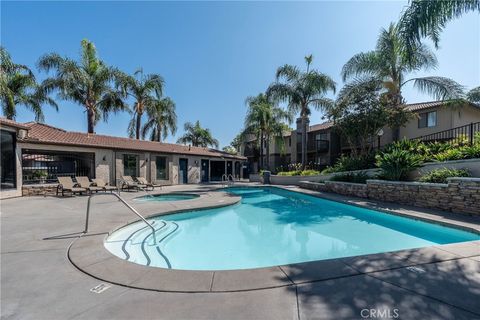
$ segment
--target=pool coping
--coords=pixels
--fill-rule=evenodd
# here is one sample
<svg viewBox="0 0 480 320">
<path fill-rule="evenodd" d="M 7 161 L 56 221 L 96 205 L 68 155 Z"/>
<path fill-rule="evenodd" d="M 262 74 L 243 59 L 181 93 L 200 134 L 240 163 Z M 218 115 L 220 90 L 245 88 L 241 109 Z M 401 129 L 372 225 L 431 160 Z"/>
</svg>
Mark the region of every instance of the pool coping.
<svg viewBox="0 0 480 320">
<path fill-rule="evenodd" d="M 354 276 L 407 267 L 415 267 L 427 264 L 480 256 L 480 240 L 373 254 L 325 260 L 321 260 L 269 267 L 249 269 L 212 271 L 180 270 L 146 266 L 127 261 L 115 256 L 104 247 L 104 240 L 111 232 L 139 220 L 134 220 L 120 226 L 116 225 L 104 226 L 89 233 L 76 238 L 67 249 L 67 257 L 77 269 L 97 279 L 126 287 L 160 292 L 203 293 L 235 292 L 268 289 Z M 307 190 L 292 186 L 270 186 L 361 207 L 458 228 L 480 233 L 480 219 L 467 217 L 434 210 L 428 210 L 386 203 Z M 162 212 L 152 212 L 156 206 L 145 206 L 146 211 L 150 212 L 147 217 L 176 213 L 194 210 L 209 209 L 233 205 L 239 202 L 240 198 L 212 189 L 194 199 L 175 201 L 174 208 L 168 208 Z"/>
</svg>

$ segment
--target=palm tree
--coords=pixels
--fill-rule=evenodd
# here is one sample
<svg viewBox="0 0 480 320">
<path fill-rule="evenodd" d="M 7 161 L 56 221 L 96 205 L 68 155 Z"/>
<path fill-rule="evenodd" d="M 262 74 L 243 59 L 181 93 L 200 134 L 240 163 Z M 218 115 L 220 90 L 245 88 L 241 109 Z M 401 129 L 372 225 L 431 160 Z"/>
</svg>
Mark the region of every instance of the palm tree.
<svg viewBox="0 0 480 320">
<path fill-rule="evenodd" d="M 480 0 L 440 0 L 436 1 L 428 0 L 412 0 L 410 5 L 404 12 L 399 22 L 400 33 L 407 49 L 410 52 L 418 45 L 423 37 L 429 37 L 437 48 L 440 38 L 440 34 L 447 22 L 464 14 L 471 11 L 480 11 Z"/>
<path fill-rule="evenodd" d="M 285 125 L 283 121 L 292 122 L 292 114 L 276 106 L 266 98 L 268 97 L 264 94 L 260 94 L 253 97 L 247 97 L 246 102 L 248 109 L 245 121 L 245 127 L 243 135 L 254 134 L 257 138 L 257 142 L 260 147 L 260 167 L 261 169 L 265 168 L 270 169 L 270 142 L 274 140 L 282 148 L 284 143 L 283 136 Z M 264 159 L 263 153 L 264 145 L 266 150 L 266 162 L 264 165 L 263 157 Z"/>
<path fill-rule="evenodd" d="M 58 111 L 58 107 L 54 100 L 47 96 L 42 89 L 37 83 L 33 73 L 26 65 L 17 64 L 13 62 L 10 55 L 4 47 L 0 47 L 0 94 L 3 114 L 9 119 L 14 120 L 17 112 L 16 107 L 21 104 L 34 112 L 36 121 L 44 122 L 44 117 L 42 109 L 42 104 L 48 104 L 52 106 Z"/>
<path fill-rule="evenodd" d="M 197 120 L 195 124 L 188 122 L 184 123 L 184 131 L 185 131 L 184 135 L 177 140 L 177 143 L 184 144 L 190 144 L 197 147 L 204 147 L 213 146 L 214 148 L 218 148 L 219 143 L 217 139 L 214 139 L 209 129 L 205 128 L 202 128 L 198 120 Z"/>
<path fill-rule="evenodd" d="M 313 59 L 313 55 L 305 57 L 307 68 L 304 73 L 295 66 L 289 65 L 285 65 L 279 68 L 276 73 L 276 82 L 270 85 L 267 91 L 268 98 L 274 101 L 287 101 L 290 112 L 295 114 L 300 113 L 302 133 L 301 150 L 303 167 L 305 167 L 307 160 L 307 136 L 309 117 L 311 113 L 311 108 L 327 110 L 335 103 L 324 95 L 331 91 L 335 94 L 336 84 L 331 77 L 316 70 L 309 70 Z"/>
<path fill-rule="evenodd" d="M 142 130 L 142 137 L 144 140 L 146 136 L 150 131 L 150 141 L 156 141 L 161 142 L 163 137 L 164 138 L 167 136 L 169 132 L 173 135 L 176 133 L 177 127 L 177 118 L 175 110 L 175 103 L 170 98 L 166 97 L 161 99 L 155 99 L 153 103 L 148 105 L 146 111 L 148 118 L 147 122 L 143 125 Z"/>
<path fill-rule="evenodd" d="M 377 81 L 382 83 L 385 91 L 385 96 L 390 107 L 399 109 L 405 102 L 402 94 L 402 90 L 406 84 L 412 82 L 415 88 L 422 92 L 432 95 L 436 99 L 440 100 L 451 99 L 456 99 L 462 96 L 463 91 L 463 87 L 454 81 L 448 78 L 435 76 L 427 77 L 407 78 L 408 74 L 419 71 L 433 69 L 437 67 L 437 60 L 433 52 L 426 46 L 420 43 L 415 45 L 409 53 L 400 37 L 399 30 L 395 24 L 391 23 L 388 29 L 382 29 L 378 38 L 375 50 L 357 54 L 350 59 L 343 67 L 342 72 L 343 81 L 352 79 L 359 84 L 370 81 Z M 399 129 L 394 127 L 394 139 L 398 139 Z"/>
<path fill-rule="evenodd" d="M 480 87 L 476 87 L 467 92 L 466 99 L 467 97 L 467 101 L 480 105 Z"/>
<path fill-rule="evenodd" d="M 164 80 L 159 74 L 150 74 L 144 75 L 142 68 L 138 70 L 134 72 L 133 76 L 124 74 L 117 78 L 117 86 L 121 88 L 126 97 L 130 96 L 134 99 L 133 112 L 133 116 L 129 124 L 128 131 L 130 137 L 133 138 L 140 139 L 142 117 L 146 109 L 151 108 L 155 109 L 155 106 L 162 95 Z"/>
<path fill-rule="evenodd" d="M 94 127 L 98 120 L 103 116 L 104 121 L 106 121 L 110 112 L 116 112 L 127 109 L 122 99 L 122 92 L 112 87 L 112 82 L 121 74 L 118 70 L 108 66 L 98 57 L 96 49 L 93 43 L 85 39 L 81 43 L 81 58 L 79 62 L 73 60 L 67 57 L 63 57 L 56 53 L 51 53 L 41 57 L 38 63 L 39 69 L 48 72 L 51 70 L 55 71 L 55 75 L 43 81 L 42 85 L 46 92 L 51 92 L 57 90 L 60 98 L 78 103 L 84 107 L 87 113 L 88 133 L 94 133 Z"/>
</svg>

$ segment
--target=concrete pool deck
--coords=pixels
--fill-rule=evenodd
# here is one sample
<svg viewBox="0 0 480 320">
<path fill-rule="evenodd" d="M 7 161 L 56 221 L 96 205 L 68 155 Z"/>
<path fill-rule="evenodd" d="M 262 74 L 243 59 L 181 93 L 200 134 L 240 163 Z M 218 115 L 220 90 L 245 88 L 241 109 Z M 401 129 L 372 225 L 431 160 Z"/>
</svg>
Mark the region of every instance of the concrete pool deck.
<svg viewBox="0 0 480 320">
<path fill-rule="evenodd" d="M 104 249 L 95 253 L 87 250 L 102 243 L 106 234 L 115 228 L 137 219 L 112 197 L 95 197 L 89 233 L 73 243 L 69 254 L 73 261 L 85 263 L 81 268 L 90 270 L 98 279 L 81 272 L 70 263 L 66 253 L 68 246 L 83 232 L 87 197 L 76 197 L 61 199 L 50 197 L 19 198 L 2 201 L 1 268 L 2 319 L 109 319 L 118 318 L 143 319 L 147 318 L 178 319 L 362 319 L 366 309 L 398 311 L 400 319 L 424 318 L 433 319 L 480 319 L 480 306 L 477 302 L 480 294 L 480 245 L 479 241 L 372 255 L 267 268 L 237 271 L 194 272 L 191 277 L 186 276 L 187 272 L 145 267 L 116 258 Z M 194 201 L 200 201 L 202 206 L 225 205 L 237 201 L 236 197 L 216 196 L 208 192 L 214 185 L 164 187 L 164 191 L 201 191 L 200 199 L 172 202 L 141 203 L 131 200 L 141 193 L 122 193 L 143 215 L 196 208 Z M 435 218 L 451 224 L 450 214 L 409 208 L 397 208 L 424 217 Z M 466 229 L 480 229 L 480 219 L 453 215 Z M 103 282 L 110 287 L 99 294 L 89 290 Z M 370 203 L 386 210 L 395 210 L 393 205 Z M 115 262 L 112 268 L 104 268 L 102 261 Z M 111 284 L 115 278 L 128 282 L 121 285 Z M 337 200 L 362 201 L 339 196 Z M 143 287 L 151 290 L 136 289 L 132 287 Z"/>
</svg>

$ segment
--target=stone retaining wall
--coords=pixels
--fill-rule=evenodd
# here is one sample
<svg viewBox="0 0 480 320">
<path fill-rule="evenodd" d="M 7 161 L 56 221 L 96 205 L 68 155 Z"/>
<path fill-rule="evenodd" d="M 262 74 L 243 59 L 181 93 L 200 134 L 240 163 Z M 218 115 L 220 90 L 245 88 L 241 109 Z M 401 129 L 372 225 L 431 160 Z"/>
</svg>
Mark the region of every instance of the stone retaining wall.
<svg viewBox="0 0 480 320">
<path fill-rule="evenodd" d="M 361 184 L 330 181 L 326 181 L 325 183 L 301 182 L 300 187 L 318 191 L 334 192 L 339 194 L 359 197 L 414 206 L 426 208 L 431 208 L 460 213 L 466 213 L 472 215 L 480 216 L 480 178 L 449 178 L 447 184 L 426 183 L 414 182 L 404 182 L 377 180 L 367 180 L 367 184 Z"/>
<path fill-rule="evenodd" d="M 49 196 L 56 195 L 57 185 L 59 184 L 38 184 L 36 185 L 23 185 L 22 188 L 22 195 L 25 196 Z"/>
<path fill-rule="evenodd" d="M 352 196 L 353 195 L 358 197 L 367 198 L 368 196 L 368 192 L 367 194 L 368 189 L 366 184 L 352 183 L 347 182 L 325 181 L 325 185 L 327 189 L 331 191 L 339 194 Z"/>
</svg>

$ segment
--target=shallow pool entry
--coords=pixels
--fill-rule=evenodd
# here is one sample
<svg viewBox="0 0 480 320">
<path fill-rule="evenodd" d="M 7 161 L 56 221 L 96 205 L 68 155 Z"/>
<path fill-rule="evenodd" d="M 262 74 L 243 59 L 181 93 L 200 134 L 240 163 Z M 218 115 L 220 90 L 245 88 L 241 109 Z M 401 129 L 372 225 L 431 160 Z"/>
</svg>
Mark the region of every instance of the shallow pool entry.
<svg viewBox="0 0 480 320">
<path fill-rule="evenodd" d="M 114 232 L 105 240 L 105 247 L 116 256 L 135 263 L 157 267 L 190 270 L 226 270 L 256 268 L 384 252 L 475 240 L 480 239 L 478 234 L 443 226 L 331 201 L 273 187 L 256 188 L 229 188 L 228 192 L 242 197 L 240 204 L 214 209 L 193 211 L 152 218 L 156 230 L 154 242 L 150 229 L 140 222 L 129 225 Z"/>
</svg>

